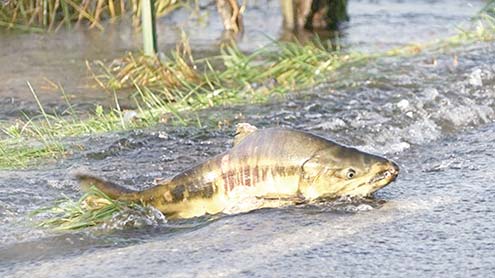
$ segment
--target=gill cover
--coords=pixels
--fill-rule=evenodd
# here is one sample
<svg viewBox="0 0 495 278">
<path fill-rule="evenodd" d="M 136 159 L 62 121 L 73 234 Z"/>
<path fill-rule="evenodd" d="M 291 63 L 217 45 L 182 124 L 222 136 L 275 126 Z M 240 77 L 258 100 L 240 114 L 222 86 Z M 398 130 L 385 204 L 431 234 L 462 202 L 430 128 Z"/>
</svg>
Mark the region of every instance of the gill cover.
<svg viewBox="0 0 495 278">
<path fill-rule="evenodd" d="M 302 164 L 302 172 L 299 184 L 299 190 L 307 200 L 308 199 L 311 200 L 319 197 L 327 191 L 321 184 L 325 182 L 321 180 L 325 178 L 323 177 L 333 176 L 337 169 L 336 165 L 337 161 L 330 156 L 326 154 L 328 149 L 324 149 L 317 152 Z"/>
</svg>

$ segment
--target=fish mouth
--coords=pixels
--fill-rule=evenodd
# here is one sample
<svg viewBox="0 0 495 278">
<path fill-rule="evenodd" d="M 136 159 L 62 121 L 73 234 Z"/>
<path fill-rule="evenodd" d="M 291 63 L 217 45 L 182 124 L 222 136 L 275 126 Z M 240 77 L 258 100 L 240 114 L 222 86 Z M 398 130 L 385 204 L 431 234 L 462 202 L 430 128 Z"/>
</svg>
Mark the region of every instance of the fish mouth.
<svg viewBox="0 0 495 278">
<path fill-rule="evenodd" d="M 399 173 L 399 167 L 395 163 L 390 161 L 390 162 L 383 164 L 376 164 L 372 169 L 371 173 L 366 176 L 359 179 L 353 182 L 351 181 L 340 186 L 340 188 L 334 192 L 329 193 L 320 195 L 318 199 L 333 199 L 337 197 L 345 196 L 354 197 L 372 197 L 372 194 L 378 190 L 386 186 L 392 182 L 396 179 Z"/>
<path fill-rule="evenodd" d="M 391 171 L 385 170 L 375 175 L 368 183 L 369 184 L 373 184 L 378 182 L 382 180 L 388 179 L 389 181 L 387 182 L 391 182 L 395 180 L 397 176 L 395 173 L 395 175 L 390 172 Z"/>
<path fill-rule="evenodd" d="M 373 189 L 371 193 L 372 193 L 394 181 L 397 177 L 399 173 L 399 169 L 398 165 L 392 162 L 390 162 L 386 170 L 381 171 L 376 174 L 367 184 L 372 186 L 374 190 Z"/>
</svg>

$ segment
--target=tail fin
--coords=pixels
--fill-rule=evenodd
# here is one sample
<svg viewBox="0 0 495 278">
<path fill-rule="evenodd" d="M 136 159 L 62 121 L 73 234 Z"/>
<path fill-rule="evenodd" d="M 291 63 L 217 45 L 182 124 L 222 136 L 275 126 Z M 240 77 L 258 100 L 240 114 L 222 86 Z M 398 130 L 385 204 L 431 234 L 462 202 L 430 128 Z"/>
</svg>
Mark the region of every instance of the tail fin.
<svg viewBox="0 0 495 278">
<path fill-rule="evenodd" d="M 75 177 L 79 180 L 82 191 L 87 191 L 93 186 L 97 187 L 100 190 L 111 198 L 114 199 L 133 199 L 128 197 L 137 194 L 132 194 L 138 192 L 126 188 L 98 177 L 93 176 L 89 174 L 81 173 L 76 173 Z"/>
</svg>

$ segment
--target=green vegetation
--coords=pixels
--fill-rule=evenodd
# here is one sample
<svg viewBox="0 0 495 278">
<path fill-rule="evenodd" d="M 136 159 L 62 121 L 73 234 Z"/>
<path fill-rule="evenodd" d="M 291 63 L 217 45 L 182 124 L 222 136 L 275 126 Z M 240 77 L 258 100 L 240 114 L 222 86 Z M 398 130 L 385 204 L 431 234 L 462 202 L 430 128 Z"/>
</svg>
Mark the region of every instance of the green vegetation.
<svg viewBox="0 0 495 278">
<path fill-rule="evenodd" d="M 485 15 L 485 14 L 492 17 L 495 16 L 495 0 L 489 0 L 485 6 L 479 13 L 479 15 Z"/>
<path fill-rule="evenodd" d="M 26 117 L 26 120 L 19 119 L 13 124 L 0 124 L 0 130 L 6 138 L 0 140 L 0 169 L 7 169 L 25 167 L 38 164 L 39 159 L 48 158 L 59 158 L 69 152 L 72 152 L 81 148 L 80 146 L 69 146 L 65 145 L 61 142 L 61 138 L 65 137 L 76 136 L 83 134 L 92 134 L 100 132 L 121 130 L 131 128 L 137 128 L 149 125 L 150 123 L 146 117 L 136 119 L 133 112 L 121 111 L 118 108 L 105 112 L 102 106 L 97 106 L 93 114 L 86 118 L 76 117 L 74 113 L 68 116 L 49 115 L 44 112 L 43 107 L 39 104 L 40 110 L 43 116 L 42 118 L 30 118 Z M 150 110 L 146 115 L 152 115 Z"/>
<path fill-rule="evenodd" d="M 114 19 L 130 13 L 135 26 L 139 24 L 139 19 L 141 15 L 141 7 L 140 0 L 97 0 L 93 1 L 85 0 L 7 0 L 0 4 L 0 27 L 29 31 L 34 31 L 41 32 L 45 30 L 55 31 L 64 26 L 68 28 L 75 24 L 76 26 L 86 22 L 91 28 L 103 29 L 102 22 L 109 19 Z M 181 0 L 155 0 L 155 13 L 157 17 L 165 15 L 178 8 L 186 4 L 186 2 Z"/>
<path fill-rule="evenodd" d="M 96 62 L 96 67 L 92 68 L 96 80 L 104 89 L 109 91 L 140 87 L 147 89 L 147 93 L 142 97 L 150 102 L 166 102 L 182 109 L 188 108 L 197 109 L 219 105 L 243 102 L 266 97 L 274 93 L 282 93 L 310 85 L 325 79 L 325 73 L 332 72 L 342 66 L 347 66 L 366 61 L 373 56 L 359 53 L 348 53 L 330 52 L 320 43 L 306 44 L 273 42 L 273 45 L 260 49 L 251 54 L 242 53 L 234 46 L 224 47 L 220 56 L 195 60 L 190 53 L 187 42 L 183 42 L 183 47 L 164 59 L 129 54 L 119 61 L 119 66 L 107 66 L 101 62 Z"/>
<path fill-rule="evenodd" d="M 93 187 L 76 202 L 66 196 L 49 207 L 39 209 L 33 212 L 31 216 L 42 215 L 49 215 L 49 218 L 43 220 L 37 223 L 39 227 L 52 228 L 56 230 L 72 230 L 84 228 L 100 224 L 110 219 L 114 213 L 127 209 L 137 207 L 137 204 L 113 200 L 96 188 Z"/>
</svg>

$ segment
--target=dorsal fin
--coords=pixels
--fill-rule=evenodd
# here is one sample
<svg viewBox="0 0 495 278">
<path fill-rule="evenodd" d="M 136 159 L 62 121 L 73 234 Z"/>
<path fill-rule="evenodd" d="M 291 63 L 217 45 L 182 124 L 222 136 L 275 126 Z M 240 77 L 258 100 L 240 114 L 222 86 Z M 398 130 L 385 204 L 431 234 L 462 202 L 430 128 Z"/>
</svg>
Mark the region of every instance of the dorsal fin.
<svg viewBox="0 0 495 278">
<path fill-rule="evenodd" d="M 252 133 L 258 129 L 254 126 L 248 123 L 238 123 L 236 126 L 236 133 L 235 133 L 233 146 L 235 146 L 238 144 L 245 138 Z"/>
</svg>

